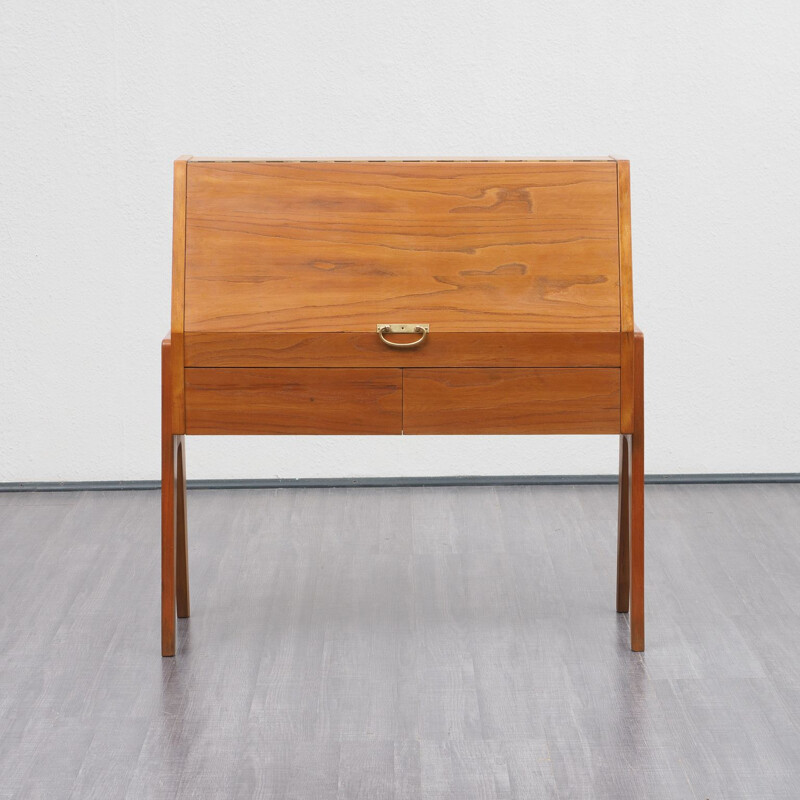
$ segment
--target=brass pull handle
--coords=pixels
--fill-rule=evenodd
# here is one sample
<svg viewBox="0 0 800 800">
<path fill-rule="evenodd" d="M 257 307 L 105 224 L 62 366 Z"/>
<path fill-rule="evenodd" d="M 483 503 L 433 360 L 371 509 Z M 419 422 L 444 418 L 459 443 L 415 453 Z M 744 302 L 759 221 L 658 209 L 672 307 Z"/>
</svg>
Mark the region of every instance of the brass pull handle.
<svg viewBox="0 0 800 800">
<path fill-rule="evenodd" d="M 429 324 L 377 324 L 377 332 L 381 340 L 388 346 L 395 348 L 412 348 L 420 345 L 426 338 L 429 332 Z M 422 335 L 414 341 L 401 343 L 391 341 L 385 338 L 386 333 L 418 333 Z"/>
</svg>

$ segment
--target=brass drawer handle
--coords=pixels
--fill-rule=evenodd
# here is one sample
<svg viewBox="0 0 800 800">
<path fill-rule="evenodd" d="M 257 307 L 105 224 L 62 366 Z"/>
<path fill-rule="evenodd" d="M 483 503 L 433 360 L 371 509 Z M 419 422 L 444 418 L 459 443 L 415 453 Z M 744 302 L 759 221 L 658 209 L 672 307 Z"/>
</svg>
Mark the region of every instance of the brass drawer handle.
<svg viewBox="0 0 800 800">
<path fill-rule="evenodd" d="M 422 344 L 429 332 L 429 324 L 377 324 L 377 332 L 380 338 L 386 345 L 396 348 L 411 348 Z M 418 333 L 422 335 L 414 341 L 402 343 L 390 341 L 384 337 L 388 333 L 399 334 L 406 333 Z"/>
</svg>

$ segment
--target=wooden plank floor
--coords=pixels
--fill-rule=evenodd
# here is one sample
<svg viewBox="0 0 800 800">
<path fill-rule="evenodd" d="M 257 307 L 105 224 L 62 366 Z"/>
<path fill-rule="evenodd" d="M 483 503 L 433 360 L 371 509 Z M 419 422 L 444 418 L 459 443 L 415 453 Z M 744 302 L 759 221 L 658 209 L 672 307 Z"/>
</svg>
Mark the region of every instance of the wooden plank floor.
<svg viewBox="0 0 800 800">
<path fill-rule="evenodd" d="M 162 659 L 159 652 L 158 496 L 155 492 L 0 494 L 0 798 L 400 798 L 648 798 L 800 798 L 800 485 L 783 485 L 651 486 L 647 498 L 647 652 L 629 652 L 627 618 L 614 612 L 616 490 L 610 486 L 302 489 L 190 491 L 189 506 L 193 618 L 179 623 L 178 658 Z"/>
</svg>

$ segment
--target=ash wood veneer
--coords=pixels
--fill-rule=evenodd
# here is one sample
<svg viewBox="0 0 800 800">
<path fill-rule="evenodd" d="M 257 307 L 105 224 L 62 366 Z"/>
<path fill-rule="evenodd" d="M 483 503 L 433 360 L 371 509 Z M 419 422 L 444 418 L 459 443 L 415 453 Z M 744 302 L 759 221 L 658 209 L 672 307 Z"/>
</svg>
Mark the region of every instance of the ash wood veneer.
<svg viewBox="0 0 800 800">
<path fill-rule="evenodd" d="M 162 653 L 175 653 L 175 614 L 189 616 L 184 453 L 184 434 L 457 434 L 584 433 L 621 435 L 617 610 L 630 613 L 632 650 L 644 648 L 643 569 L 643 338 L 633 324 L 629 162 L 613 160 L 489 161 L 251 161 L 199 160 L 186 156 L 174 162 L 172 326 L 162 348 Z M 430 326 L 419 346 L 404 347 L 416 337 L 400 333 L 378 338 L 377 325 L 402 324 Z"/>
</svg>

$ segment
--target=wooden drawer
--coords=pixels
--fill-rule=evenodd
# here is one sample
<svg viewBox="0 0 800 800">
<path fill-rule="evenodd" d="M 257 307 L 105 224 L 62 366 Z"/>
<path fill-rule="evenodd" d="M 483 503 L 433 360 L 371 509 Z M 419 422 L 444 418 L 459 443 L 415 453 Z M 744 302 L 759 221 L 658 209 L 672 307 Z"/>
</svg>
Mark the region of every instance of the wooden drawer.
<svg viewBox="0 0 800 800">
<path fill-rule="evenodd" d="M 605 368 L 544 369 L 447 368 L 443 369 L 404 369 L 403 388 L 403 428 L 405 434 L 611 434 L 620 432 L 620 369 Z"/>
<path fill-rule="evenodd" d="M 352 332 L 263 332 L 241 333 L 210 332 L 188 333 L 184 336 L 186 367 L 425 367 L 593 367 L 617 367 L 620 363 L 620 331 L 584 333 L 521 331 L 463 331 L 442 330 L 433 322 L 429 336 L 421 347 L 410 349 L 391 349 L 381 342 L 374 327 L 370 331 Z"/>
<path fill-rule="evenodd" d="M 284 368 L 191 368 L 185 370 L 186 434 L 400 434 L 402 429 L 402 373 L 400 369 Z"/>
</svg>

